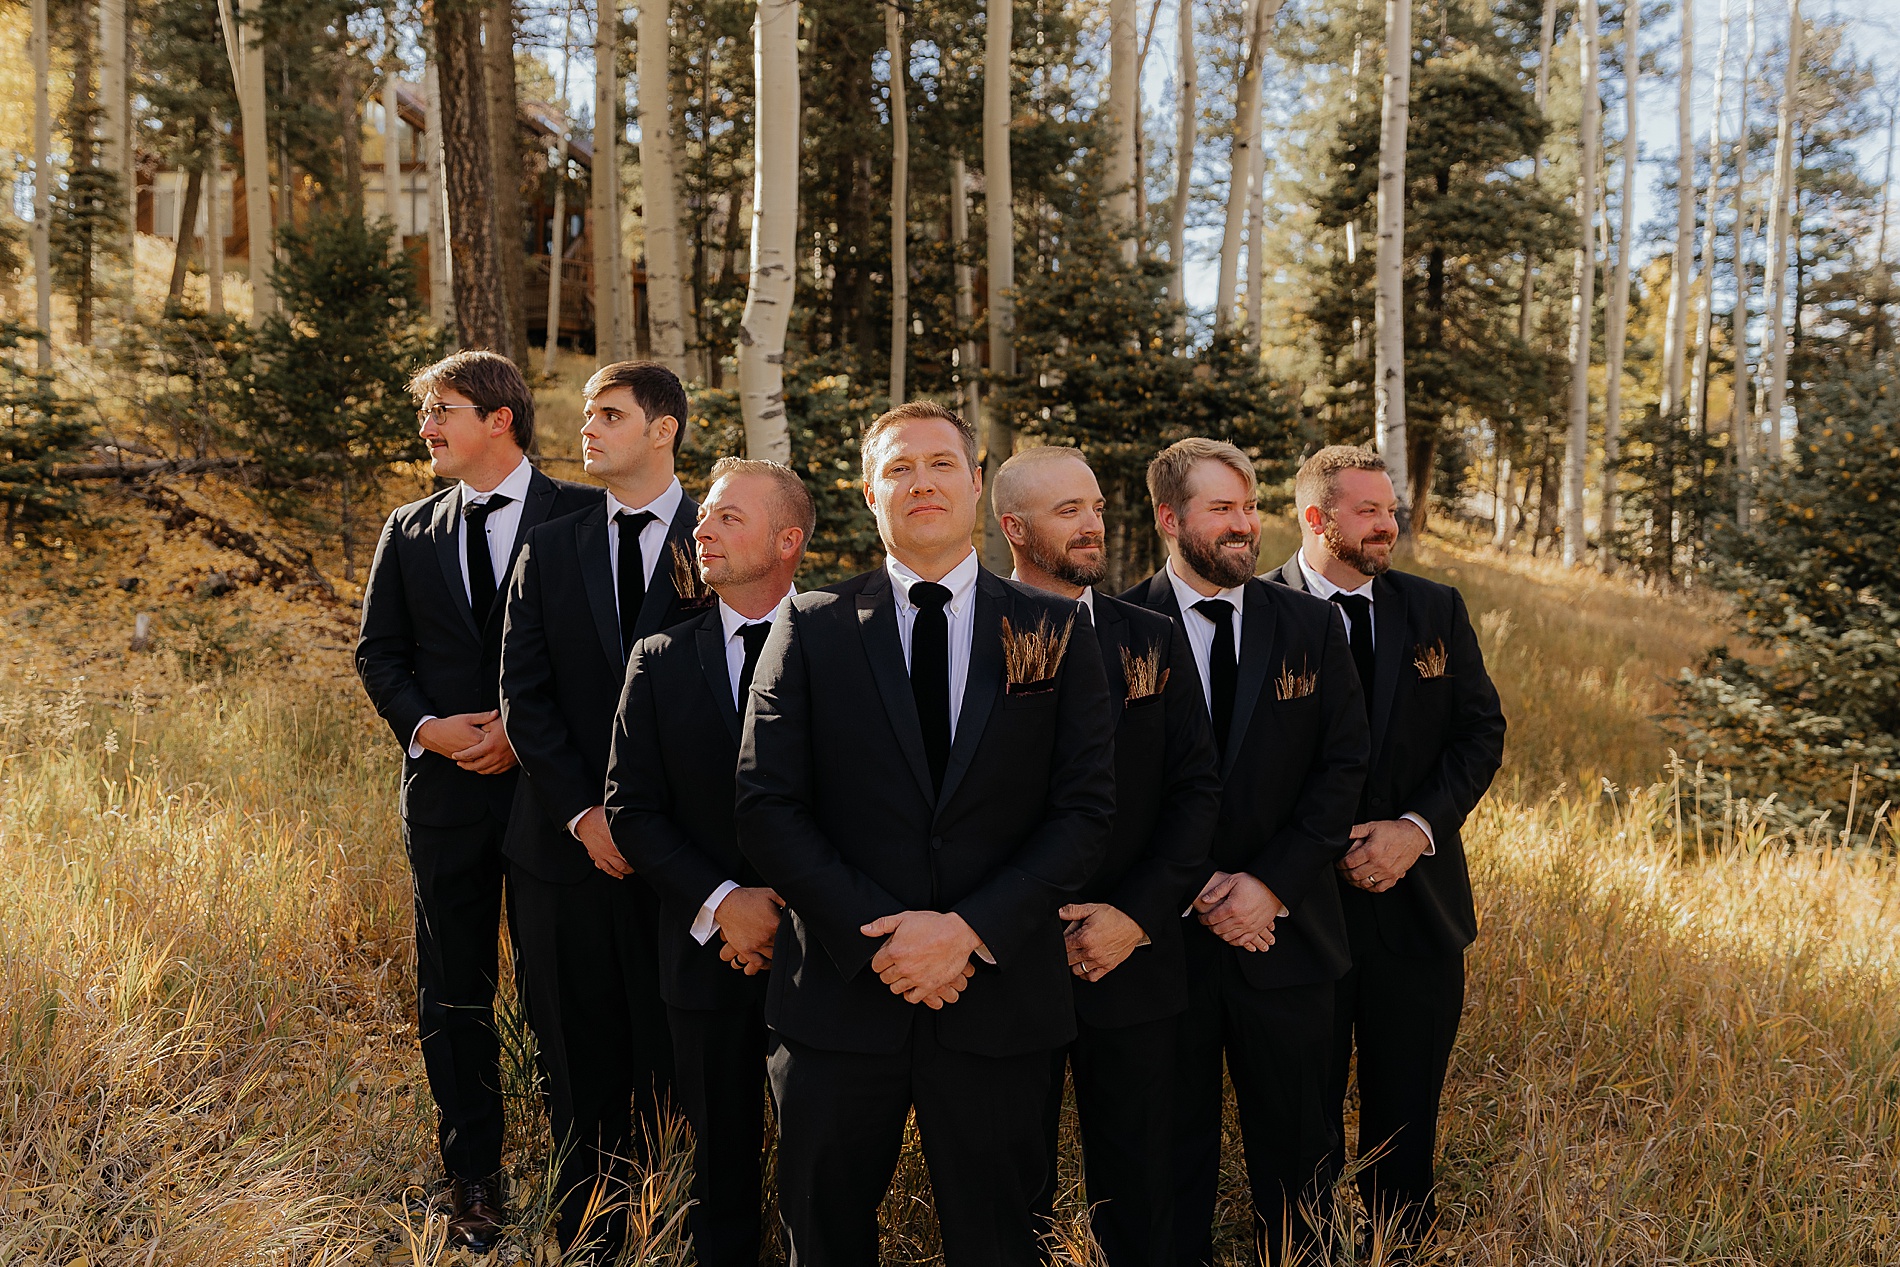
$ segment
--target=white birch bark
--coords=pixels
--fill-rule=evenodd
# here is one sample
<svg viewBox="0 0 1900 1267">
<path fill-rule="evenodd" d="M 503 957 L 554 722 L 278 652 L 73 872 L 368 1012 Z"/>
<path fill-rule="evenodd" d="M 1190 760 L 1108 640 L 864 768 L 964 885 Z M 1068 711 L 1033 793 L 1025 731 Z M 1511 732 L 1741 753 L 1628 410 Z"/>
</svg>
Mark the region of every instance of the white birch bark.
<svg viewBox="0 0 1900 1267">
<path fill-rule="evenodd" d="M 740 390 L 747 456 L 788 462 L 790 443 L 783 393 L 784 344 L 795 293 L 798 202 L 800 93 L 798 57 L 799 6 L 796 0 L 761 0 L 754 26 L 754 55 L 756 112 L 752 242 L 747 300 L 738 335 Z"/>
<path fill-rule="evenodd" d="M 1185 233 L 1191 193 L 1196 133 L 1198 70 L 1195 50 L 1193 0 L 1177 0 L 1178 12 L 1177 126 L 1176 161 L 1177 171 L 1170 224 L 1170 274 L 1168 298 L 1177 303 L 1185 301 Z"/>
<path fill-rule="evenodd" d="M 1630 3 L 1624 14 L 1624 72 L 1625 122 L 1623 148 L 1621 201 L 1617 239 L 1617 256 L 1606 320 L 1606 387 L 1604 403 L 1604 450 L 1601 489 L 1602 502 L 1600 536 L 1603 544 L 1598 553 L 1599 569 L 1608 574 L 1615 569 L 1615 552 L 1610 548 L 1618 517 L 1617 465 L 1620 455 L 1621 394 L 1625 360 L 1633 239 L 1633 224 L 1638 156 L 1639 6 Z"/>
<path fill-rule="evenodd" d="M 1261 43 L 1269 17 L 1267 10 L 1270 0 L 1245 0 L 1243 26 L 1246 41 L 1232 136 L 1229 189 L 1219 264 L 1214 317 L 1217 329 L 1234 323 L 1245 217 L 1250 203 L 1254 153 L 1257 146 L 1261 88 Z"/>
<path fill-rule="evenodd" d="M 619 210 L 620 157 L 620 95 L 616 61 L 618 12 L 615 0 L 598 0 L 594 53 L 595 69 L 594 139 L 590 186 L 590 212 L 593 273 L 593 303 L 597 362 L 603 365 L 630 358 L 632 339 L 618 295 L 617 276 L 627 270 Z"/>
<path fill-rule="evenodd" d="M 1788 204 L 1792 193 L 1792 163 L 1794 108 L 1802 53 L 1803 27 L 1799 0 L 1791 0 L 1787 63 L 1778 113 L 1774 168 L 1771 186 L 1769 244 L 1764 285 L 1767 328 L 1763 350 L 1765 456 L 1774 464 L 1783 460 L 1783 414 L 1786 398 L 1787 347 L 1787 260 L 1790 217 Z"/>
<path fill-rule="evenodd" d="M 239 107 L 247 217 L 249 275 L 252 291 L 252 324 L 258 324 L 277 311 L 277 303 L 272 278 L 274 271 L 274 246 L 269 171 L 269 145 L 265 83 L 265 57 L 261 42 L 240 25 L 232 9 L 232 0 L 218 0 L 228 57 L 233 69 Z M 240 14 L 253 19 L 262 0 L 238 0 Z"/>
<path fill-rule="evenodd" d="M 1694 354 L 1687 405 L 1688 425 L 1691 433 L 1700 433 L 1706 425 L 1706 419 L 1712 314 L 1715 224 L 1720 183 L 1721 127 L 1730 38 L 1729 0 L 1721 0 L 1719 11 L 1720 32 L 1711 109 L 1708 156 L 1709 175 L 1705 194 L 1698 281 L 1693 289 L 1695 309 Z"/>
<path fill-rule="evenodd" d="M 400 258 L 403 248 L 401 217 L 402 184 L 399 99 L 400 65 L 393 14 L 385 12 L 387 38 L 384 60 L 385 73 L 382 96 L 384 127 L 382 162 L 384 179 L 384 213 L 390 224 L 390 251 L 392 259 Z"/>
<path fill-rule="evenodd" d="M 135 233 L 136 189 L 130 121 L 127 68 L 127 0 L 99 0 L 100 43 L 100 69 L 99 92 L 103 113 L 99 158 L 101 167 L 116 176 L 122 196 L 119 231 L 123 236 L 128 255 L 122 283 L 126 300 L 130 294 L 130 263 Z"/>
<path fill-rule="evenodd" d="M 424 72 L 425 122 L 424 152 L 427 187 L 430 274 L 430 310 L 437 326 L 452 330 L 456 324 L 453 283 L 453 259 L 449 244 L 449 227 L 444 158 L 442 148 L 443 126 L 439 73 L 432 59 L 426 64 Z"/>
<path fill-rule="evenodd" d="M 1263 344 L 1264 294 L 1266 263 L 1264 209 L 1264 183 L 1265 173 L 1264 133 L 1260 133 L 1260 141 L 1253 147 L 1248 205 L 1246 304 L 1244 329 L 1248 350 L 1256 355 Z"/>
<path fill-rule="evenodd" d="M 206 312 L 213 316 L 223 315 L 225 311 L 224 278 L 224 250 L 225 228 L 223 203 L 222 136 L 218 118 L 214 115 L 209 118 L 210 143 L 206 157 L 205 194 L 205 260 L 207 291 Z"/>
<path fill-rule="evenodd" d="M 654 358 L 681 377 L 686 378 L 686 313 L 676 172 L 678 168 L 670 94 L 670 41 L 668 0 L 640 0 L 637 46 L 639 145 L 644 209 L 649 333 Z"/>
<path fill-rule="evenodd" d="M 50 239 L 52 174 L 51 167 L 50 30 L 48 0 L 32 0 L 30 41 L 34 78 L 34 180 L 32 246 L 34 261 L 37 341 L 36 361 L 39 371 L 49 371 L 52 366 L 52 284 Z"/>
<path fill-rule="evenodd" d="M 1013 184 L 1010 147 L 1013 17 L 1012 0 L 987 0 L 983 111 L 983 134 L 990 371 L 1004 380 L 1014 374 L 1014 239 Z M 995 471 L 1013 452 L 1013 434 L 998 393 L 991 393 L 983 450 L 985 484 L 992 484 Z M 997 524 L 992 503 L 986 497 L 982 554 L 992 571 L 1009 566 L 1008 544 Z"/>
<path fill-rule="evenodd" d="M 1385 0 L 1386 51 L 1381 114 L 1380 149 L 1376 211 L 1377 241 L 1375 264 L 1375 444 L 1385 461 L 1398 499 L 1400 532 L 1409 534 L 1410 488 L 1405 401 L 1403 253 L 1411 39 L 1411 0 Z"/>
<path fill-rule="evenodd" d="M 552 377 L 556 367 L 563 300 L 563 268 L 566 245 L 565 234 L 567 216 L 566 191 L 571 122 L 568 116 L 572 54 L 571 41 L 574 3 L 569 0 L 564 13 L 559 106 L 561 123 L 554 174 L 554 191 L 546 314 L 546 333 L 543 360 L 543 373 Z"/>
<path fill-rule="evenodd" d="M 1694 227 L 1694 149 L 1693 126 L 1694 0 L 1681 0 L 1680 64 L 1678 78 L 1678 133 L 1677 222 L 1665 323 L 1660 411 L 1666 419 L 1680 409 L 1682 401 Z"/>
<path fill-rule="evenodd" d="M 895 2 L 886 5 L 886 30 L 890 64 L 890 105 L 892 125 L 893 166 L 890 210 L 892 303 L 889 378 L 889 400 L 893 408 L 905 399 L 907 341 L 909 333 L 907 236 L 908 217 L 909 147 L 906 94 L 907 52 L 902 11 Z"/>
<path fill-rule="evenodd" d="M 1534 103 L 1540 118 L 1544 114 L 1548 99 L 1549 73 L 1554 37 L 1556 0 L 1543 0 L 1540 27 L 1539 57 L 1534 90 Z M 1529 343 L 1536 272 L 1536 259 L 1527 254 L 1521 281 L 1518 314 L 1518 337 L 1521 342 Z M 1543 156 L 1541 143 L 1533 152 L 1532 183 L 1536 184 L 1540 180 Z"/>
<path fill-rule="evenodd" d="M 1748 0 L 1746 11 L 1746 33 L 1740 81 L 1738 130 L 1735 145 L 1736 182 L 1734 243 L 1737 295 L 1731 318 L 1731 342 L 1733 353 L 1730 435 L 1735 455 L 1736 485 L 1736 524 L 1746 529 L 1752 514 L 1752 488 L 1756 440 L 1749 422 L 1747 337 L 1749 282 L 1747 255 L 1748 133 L 1749 86 L 1756 43 L 1756 0 Z"/>
<path fill-rule="evenodd" d="M 1588 436 L 1592 318 L 1594 305 L 1596 184 L 1600 129 L 1598 17 L 1597 0 L 1580 0 L 1580 80 L 1582 104 L 1577 204 L 1580 226 L 1574 266 L 1570 346 L 1571 375 L 1567 433 L 1561 489 L 1562 559 L 1566 567 L 1580 563 L 1585 544 L 1584 500 Z"/>
<path fill-rule="evenodd" d="M 968 179 L 965 160 L 960 152 L 950 158 L 950 206 L 951 236 L 955 261 L 953 272 L 955 290 L 954 311 L 959 329 L 964 332 L 956 354 L 960 407 L 966 421 L 979 436 L 983 435 L 977 347 L 971 333 L 974 323 L 974 269 L 968 261 L 969 225 Z"/>
<path fill-rule="evenodd" d="M 1109 40 L 1110 62 L 1107 109 L 1109 137 L 1104 178 L 1108 190 L 1107 207 L 1113 229 L 1121 238 L 1125 262 L 1134 263 L 1137 250 L 1136 193 L 1136 154 L 1140 124 L 1139 63 L 1136 0 L 1109 0 Z"/>
</svg>

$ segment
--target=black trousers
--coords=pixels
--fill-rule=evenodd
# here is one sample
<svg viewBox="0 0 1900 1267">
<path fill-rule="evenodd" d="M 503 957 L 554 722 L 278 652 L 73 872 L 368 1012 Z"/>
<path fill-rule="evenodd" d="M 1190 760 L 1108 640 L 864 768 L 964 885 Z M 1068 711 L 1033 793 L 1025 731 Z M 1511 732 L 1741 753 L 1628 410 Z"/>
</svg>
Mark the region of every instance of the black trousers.
<svg viewBox="0 0 1900 1267">
<path fill-rule="evenodd" d="M 658 992 L 656 897 L 639 876 L 616 880 L 598 872 L 575 884 L 551 884 L 517 867 L 513 873 L 519 938 L 534 1028 L 541 1048 L 554 1143 L 563 1153 L 557 1184 L 562 1203 L 556 1235 L 566 1249 L 581 1235 L 615 1253 L 625 1237 L 625 1185 L 635 1164 L 643 1165 L 672 1087 L 672 1049 L 666 1013 Z M 582 1222 L 593 1187 L 605 1179 L 604 1202 L 613 1206 L 596 1224 L 583 1228 Z"/>
<path fill-rule="evenodd" d="M 780 1036 L 768 1062 L 779 1122 L 778 1180 L 780 1205 L 792 1267 L 876 1267 L 878 1261 L 878 1208 L 898 1164 L 907 1116 L 913 1107 L 935 1199 L 947 1267 L 1029 1267 L 1040 1262 L 1038 1235 L 1030 1205 L 1041 1186 L 1047 1159 L 1041 1125 L 1051 1060 L 1047 1050 L 998 1059 L 949 1050 L 938 1043 L 931 1013 L 919 1005 L 908 1041 L 892 1055 L 828 1051 Z"/>
<path fill-rule="evenodd" d="M 491 816 L 471 825 L 449 828 L 403 823 L 404 841 L 412 872 L 415 910 L 418 1029 L 426 1073 L 437 1108 L 439 1149 L 447 1173 L 463 1179 L 486 1179 L 500 1170 L 504 1123 L 498 1043 L 494 1020 L 505 868 L 501 847 L 504 824 Z"/>
<path fill-rule="evenodd" d="M 1316 1254 L 1324 1250 L 1325 1228 L 1310 1221 L 1307 1210 L 1322 1210 L 1336 1172 L 1336 1133 L 1326 1110 L 1327 1071 L 1333 1040 L 1334 982 L 1256 990 L 1240 972 L 1237 952 L 1197 928 L 1188 934 L 1189 1010 L 1179 1021 L 1175 1110 L 1175 1260 L 1179 1267 L 1211 1267 L 1222 1128 L 1223 1062 L 1234 1087 L 1245 1161 L 1254 1204 L 1256 1245 L 1276 1266 L 1292 1248 Z"/>
<path fill-rule="evenodd" d="M 1329 1114 L 1342 1142 L 1349 1066 L 1356 1046 L 1359 1109 L 1358 1158 L 1378 1154 L 1358 1172 L 1357 1181 L 1367 1212 L 1404 1242 L 1415 1242 L 1429 1230 L 1436 1213 L 1433 1199 L 1435 1140 L 1442 1091 L 1462 1012 L 1465 983 L 1463 953 L 1422 956 L 1396 954 L 1387 947 L 1371 920 L 1351 922 L 1354 967 L 1336 986 L 1334 1033 L 1328 1091 Z"/>
<path fill-rule="evenodd" d="M 1083 1152 L 1085 1195 L 1091 1209 L 1091 1228 L 1109 1267 L 1165 1267 L 1173 1258 L 1173 1172 L 1171 1160 L 1177 1019 L 1172 1017 L 1122 1027 L 1098 1028 L 1079 1022 L 1076 1042 L 1053 1054 L 1044 1121 L 1049 1170 L 1035 1207 L 1040 1218 L 1050 1218 L 1056 1195 L 1059 1133 L 1065 1066 L 1073 1076 Z"/>
<path fill-rule="evenodd" d="M 762 1161 L 768 1034 L 763 1015 L 765 978 L 762 974 L 747 983 L 756 986 L 753 998 L 743 1005 L 710 1010 L 668 1009 L 679 1098 L 695 1138 L 693 1200 L 688 1217 L 699 1267 L 758 1267 L 762 1232 Z"/>
</svg>

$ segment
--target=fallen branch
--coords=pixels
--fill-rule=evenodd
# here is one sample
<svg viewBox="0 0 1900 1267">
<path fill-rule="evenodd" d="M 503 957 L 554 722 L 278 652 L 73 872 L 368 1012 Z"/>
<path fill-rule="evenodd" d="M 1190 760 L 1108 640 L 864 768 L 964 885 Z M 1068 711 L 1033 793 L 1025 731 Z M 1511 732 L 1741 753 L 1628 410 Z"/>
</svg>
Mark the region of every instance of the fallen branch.
<svg viewBox="0 0 1900 1267">
<path fill-rule="evenodd" d="M 53 477 L 68 480 L 131 479 L 160 475 L 182 475 L 218 470 L 232 470 L 256 465 L 256 459 L 240 457 L 220 457 L 149 461 L 136 463 L 108 462 L 57 465 L 52 468 Z"/>
<path fill-rule="evenodd" d="M 269 542 L 230 523 L 222 517 L 191 504 L 181 492 L 161 482 L 153 481 L 134 486 L 127 491 L 153 508 L 165 512 L 169 529 L 191 528 L 212 543 L 244 555 L 258 567 L 260 580 L 279 590 L 299 584 L 313 586 L 332 606 L 342 603 L 333 586 L 309 554 L 277 542 Z"/>
</svg>

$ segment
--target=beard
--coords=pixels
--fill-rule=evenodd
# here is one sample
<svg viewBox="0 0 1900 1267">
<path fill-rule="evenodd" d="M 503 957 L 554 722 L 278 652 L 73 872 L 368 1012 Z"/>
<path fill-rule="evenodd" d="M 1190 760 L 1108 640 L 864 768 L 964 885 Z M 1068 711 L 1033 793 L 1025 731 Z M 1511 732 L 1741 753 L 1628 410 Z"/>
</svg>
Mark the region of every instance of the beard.
<svg viewBox="0 0 1900 1267">
<path fill-rule="evenodd" d="M 745 585 L 761 580 L 773 570 L 773 562 L 768 558 L 750 560 L 738 559 L 728 556 L 709 565 L 703 562 L 698 565 L 697 570 L 701 581 L 710 588 L 722 589 Z"/>
<path fill-rule="evenodd" d="M 1087 588 L 1100 584 L 1106 577 L 1108 571 L 1101 533 L 1079 533 L 1059 547 L 1052 547 L 1039 535 L 1032 530 L 1024 547 L 1029 562 L 1039 570 L 1067 584 Z M 1093 560 L 1081 558 L 1072 553 L 1078 547 L 1093 547 L 1099 552 Z"/>
<path fill-rule="evenodd" d="M 1340 561 L 1365 576 L 1376 577 L 1389 570 L 1391 563 L 1391 548 L 1395 538 L 1384 534 L 1370 534 L 1357 544 L 1348 541 L 1340 531 L 1336 523 L 1329 521 L 1322 535 L 1329 552 Z M 1383 544 L 1387 548 L 1380 554 L 1374 555 L 1369 548 Z"/>
<path fill-rule="evenodd" d="M 1183 532 L 1178 538 L 1181 553 L 1194 572 L 1206 580 L 1222 588 L 1233 588 L 1256 576 L 1259 546 L 1258 533 L 1224 532 L 1213 536 L 1199 537 Z M 1230 553 L 1222 548 L 1233 543 L 1247 546 L 1245 553 Z"/>
</svg>

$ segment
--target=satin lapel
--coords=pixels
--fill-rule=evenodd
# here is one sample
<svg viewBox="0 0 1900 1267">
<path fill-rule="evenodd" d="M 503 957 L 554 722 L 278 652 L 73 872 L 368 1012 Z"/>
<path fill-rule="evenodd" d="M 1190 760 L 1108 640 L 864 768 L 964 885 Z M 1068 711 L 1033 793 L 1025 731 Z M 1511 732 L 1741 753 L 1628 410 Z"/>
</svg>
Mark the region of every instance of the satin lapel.
<svg viewBox="0 0 1900 1267">
<path fill-rule="evenodd" d="M 689 497 L 683 497 L 670 525 L 659 558 L 654 564 L 650 579 L 647 599 L 643 603 L 635 627 L 635 640 L 662 630 L 669 611 L 678 611 L 680 595 L 674 582 L 673 547 L 678 544 L 690 562 L 694 557 L 693 535 L 697 522 L 698 503 Z"/>
<path fill-rule="evenodd" d="M 1096 636 L 1101 650 L 1111 701 L 1118 699 L 1125 701 L 1128 693 L 1121 652 L 1126 643 L 1126 619 L 1098 594 L 1094 605 Z"/>
<path fill-rule="evenodd" d="M 700 665 L 708 688 L 725 723 L 736 749 L 742 738 L 741 719 L 732 699 L 733 689 L 723 637 L 723 629 L 716 606 L 702 621 L 696 630 L 696 641 Z"/>
<path fill-rule="evenodd" d="M 1004 670 L 1000 624 L 1009 600 L 1009 591 L 1002 581 L 989 571 L 980 568 L 974 593 L 973 632 L 970 659 L 962 702 L 957 717 L 956 732 L 946 766 L 940 805 L 948 805 L 961 780 L 970 767 L 1002 682 Z"/>
<path fill-rule="evenodd" d="M 607 536 L 604 499 L 602 504 L 580 519 L 573 529 L 583 583 L 596 632 L 609 665 L 624 665 L 617 611 L 616 585 Z"/>
<path fill-rule="evenodd" d="M 1268 583 L 1255 577 L 1243 590 L 1243 615 L 1236 695 L 1228 743 L 1223 761 L 1223 779 L 1230 773 L 1242 747 L 1259 699 L 1270 672 L 1277 668 L 1269 663 L 1275 649 L 1276 613 L 1265 588 Z"/>
<path fill-rule="evenodd" d="M 463 618 L 469 632 L 479 640 L 482 633 L 472 611 L 462 571 L 460 533 L 461 494 L 458 488 L 437 502 L 431 529 L 438 561 L 452 601 Z"/>
<path fill-rule="evenodd" d="M 1409 638 L 1407 602 L 1401 590 L 1384 579 L 1375 580 L 1373 611 L 1375 654 L 1375 673 L 1371 711 L 1372 759 L 1376 764 L 1383 745 Z"/>
<path fill-rule="evenodd" d="M 929 768 L 923 746 L 920 723 L 899 636 L 893 594 L 887 573 L 880 567 L 857 596 L 856 603 L 861 635 L 872 672 L 900 748 L 926 799 L 934 799 Z"/>
</svg>

